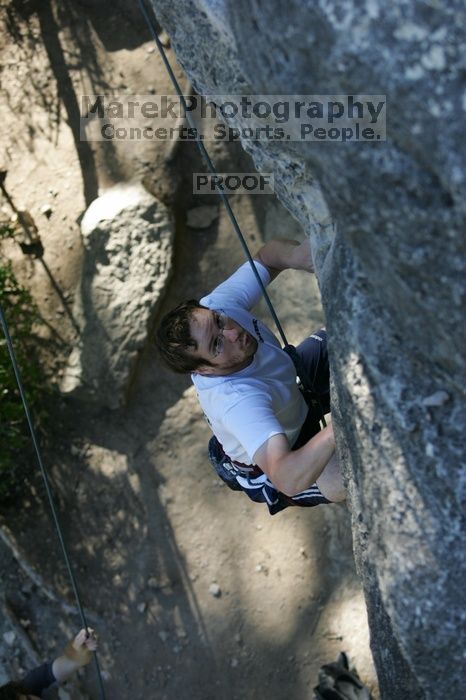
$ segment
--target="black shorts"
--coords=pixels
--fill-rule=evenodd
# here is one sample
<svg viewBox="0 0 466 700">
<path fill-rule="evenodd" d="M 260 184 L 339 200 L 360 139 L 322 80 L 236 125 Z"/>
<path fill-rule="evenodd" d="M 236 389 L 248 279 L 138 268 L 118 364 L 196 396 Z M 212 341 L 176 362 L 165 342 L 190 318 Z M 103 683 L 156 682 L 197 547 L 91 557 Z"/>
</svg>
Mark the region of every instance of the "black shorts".
<svg viewBox="0 0 466 700">
<path fill-rule="evenodd" d="M 304 392 L 309 409 L 299 435 L 292 447 L 292 451 L 301 447 L 320 430 L 320 421 L 323 415 L 330 412 L 330 385 L 327 345 L 327 333 L 322 329 L 312 334 L 297 346 L 296 350 L 301 359 L 302 368 L 312 389 L 311 393 Z"/>
</svg>

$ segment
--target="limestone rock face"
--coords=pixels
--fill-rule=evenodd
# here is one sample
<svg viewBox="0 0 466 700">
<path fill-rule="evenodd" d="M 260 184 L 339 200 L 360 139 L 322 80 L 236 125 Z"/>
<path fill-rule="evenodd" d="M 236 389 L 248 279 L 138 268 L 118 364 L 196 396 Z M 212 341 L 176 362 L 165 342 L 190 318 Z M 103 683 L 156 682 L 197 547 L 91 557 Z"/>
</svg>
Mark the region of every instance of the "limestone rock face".
<svg viewBox="0 0 466 700">
<path fill-rule="evenodd" d="M 107 407 L 115 408 L 122 404 L 138 354 L 146 341 L 149 323 L 163 294 L 171 269 L 173 233 L 172 221 L 168 209 L 139 184 L 126 184 L 113 187 L 93 202 L 84 215 L 81 226 L 84 249 L 84 256 L 80 288 L 73 313 L 81 330 L 80 340 L 70 356 L 61 387 L 64 393 L 72 393 Z"/>
<path fill-rule="evenodd" d="M 155 9 L 181 62 L 199 93 L 210 95 L 256 94 L 283 95 L 387 94 L 387 141 L 374 143 L 243 141 L 260 171 L 274 173 L 276 193 L 311 236 L 330 338 L 331 364 L 334 380 L 333 405 L 339 450 L 349 482 L 355 554 L 365 590 L 374 655 L 383 699 L 460 697 L 463 684 L 465 549 L 461 545 L 464 529 L 464 456 L 465 412 L 464 397 L 465 193 L 466 85 L 464 72 L 466 7 L 458 0 L 446 4 L 347 0 L 342 2 L 219 0 L 155 0 Z M 241 126 L 241 119 L 230 118 L 231 126 Z"/>
</svg>

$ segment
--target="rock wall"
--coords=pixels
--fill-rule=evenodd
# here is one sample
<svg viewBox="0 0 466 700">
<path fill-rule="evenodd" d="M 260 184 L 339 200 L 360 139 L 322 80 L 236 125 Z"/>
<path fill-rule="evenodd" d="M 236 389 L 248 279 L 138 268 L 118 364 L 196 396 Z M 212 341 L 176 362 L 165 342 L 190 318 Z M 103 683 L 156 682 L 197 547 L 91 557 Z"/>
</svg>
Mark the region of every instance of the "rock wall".
<svg viewBox="0 0 466 700">
<path fill-rule="evenodd" d="M 345 0 L 298 1 L 155 0 L 156 17 L 169 34 L 179 60 L 199 93 L 212 95 L 241 94 L 387 94 L 387 141 L 375 143 L 341 143 L 242 141 L 261 171 L 274 172 L 276 193 L 311 236 L 330 338 L 331 365 L 334 379 L 333 406 L 339 449 L 349 483 L 355 554 L 366 595 L 373 650 L 383 698 L 404 699 L 460 697 L 465 622 L 462 607 L 466 558 L 461 546 L 465 472 L 461 468 L 465 427 L 464 394 L 464 293 L 465 133 L 466 87 L 464 70 L 466 11 L 460 0 L 445 4 Z"/>
</svg>

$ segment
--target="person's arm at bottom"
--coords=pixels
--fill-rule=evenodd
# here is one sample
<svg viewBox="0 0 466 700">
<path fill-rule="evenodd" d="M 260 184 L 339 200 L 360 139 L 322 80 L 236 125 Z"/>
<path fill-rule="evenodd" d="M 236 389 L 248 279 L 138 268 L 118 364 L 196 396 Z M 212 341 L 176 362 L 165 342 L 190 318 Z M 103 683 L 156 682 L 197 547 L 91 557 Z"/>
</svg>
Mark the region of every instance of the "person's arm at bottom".
<svg viewBox="0 0 466 700">
<path fill-rule="evenodd" d="M 30 671 L 23 677 L 19 683 L 21 697 L 26 697 L 30 694 L 37 697 L 41 695 L 42 691 L 48 688 L 56 682 L 56 680 L 52 671 L 52 663 L 46 662 Z"/>
<path fill-rule="evenodd" d="M 254 461 L 269 478 L 277 490 L 289 496 L 293 496 L 306 489 L 316 482 L 329 462 L 335 450 L 335 444 L 332 423 L 318 433 L 299 449 L 292 451 L 285 435 L 279 434 L 272 437 L 264 443 L 254 455 Z"/>
<path fill-rule="evenodd" d="M 53 661 L 52 666 L 52 671 L 57 682 L 61 683 L 65 681 L 75 672 L 80 668 L 88 664 L 92 657 L 92 652 L 96 650 L 97 646 L 97 641 L 96 636 L 93 630 L 89 629 L 88 633 L 83 629 L 76 636 L 73 641 L 69 642 L 65 648 L 64 653 Z"/>
</svg>

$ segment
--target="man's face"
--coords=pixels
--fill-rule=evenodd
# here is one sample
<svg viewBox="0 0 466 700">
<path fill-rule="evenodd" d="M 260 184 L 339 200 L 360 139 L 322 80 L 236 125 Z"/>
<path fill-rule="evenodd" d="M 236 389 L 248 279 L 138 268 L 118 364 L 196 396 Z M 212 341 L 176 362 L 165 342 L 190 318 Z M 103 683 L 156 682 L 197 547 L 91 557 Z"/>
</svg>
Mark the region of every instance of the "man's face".
<svg viewBox="0 0 466 700">
<path fill-rule="evenodd" d="M 245 368 L 250 364 L 257 349 L 257 340 L 238 324 L 230 318 L 211 310 L 201 308 L 193 310 L 190 323 L 191 336 L 198 344 L 197 350 L 192 352 L 195 356 L 209 361 L 211 365 L 202 365 L 195 371 L 205 376 L 221 376 L 233 373 Z"/>
</svg>

